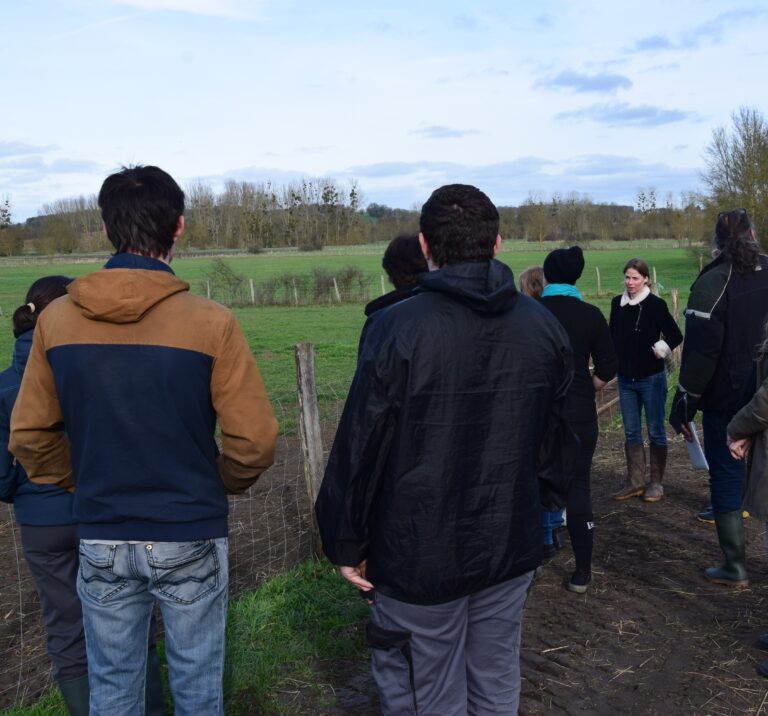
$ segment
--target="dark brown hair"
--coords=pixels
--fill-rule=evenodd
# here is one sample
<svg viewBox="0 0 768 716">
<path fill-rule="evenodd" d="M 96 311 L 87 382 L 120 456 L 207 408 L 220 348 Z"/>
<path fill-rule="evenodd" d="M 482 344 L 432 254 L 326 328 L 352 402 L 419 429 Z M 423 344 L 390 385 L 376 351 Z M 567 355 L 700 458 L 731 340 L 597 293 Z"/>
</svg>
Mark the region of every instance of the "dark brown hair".
<svg viewBox="0 0 768 716">
<path fill-rule="evenodd" d="M 145 256 L 160 257 L 168 255 L 173 245 L 180 218 L 184 212 L 184 193 L 173 178 L 159 167 L 137 165 L 124 168 L 120 171 L 107 177 L 100 190 L 98 201 L 107 235 L 117 252 L 130 252 Z"/>
<path fill-rule="evenodd" d="M 74 280 L 66 276 L 55 275 L 43 277 L 37 280 L 31 285 L 26 295 L 26 303 L 15 310 L 12 319 L 14 336 L 17 337 L 35 327 L 40 313 L 53 301 L 67 293 L 66 286 Z"/>
<path fill-rule="evenodd" d="M 397 289 L 416 285 L 417 276 L 428 271 L 428 266 L 421 249 L 418 234 L 402 234 L 395 237 L 389 244 L 383 255 L 382 266 L 387 273 L 390 280 Z"/>
<path fill-rule="evenodd" d="M 420 230 L 429 248 L 434 264 L 439 268 L 462 262 L 478 262 L 493 259 L 496 240 L 499 233 L 499 215 L 497 209 L 488 197 L 476 187 L 469 185 L 454 184 L 444 186 L 434 191 L 422 208 L 420 219 Z"/>
<path fill-rule="evenodd" d="M 752 223 L 746 209 L 735 209 L 719 213 L 716 221 L 714 242 L 717 250 L 725 255 L 730 261 L 735 271 L 742 275 L 754 272 L 758 264 L 759 248 L 756 242 Z"/>
<path fill-rule="evenodd" d="M 633 257 L 625 265 L 622 273 L 625 274 L 628 269 L 632 268 L 642 275 L 646 279 L 650 280 L 650 274 L 648 265 L 644 260 L 638 257 Z"/>
</svg>

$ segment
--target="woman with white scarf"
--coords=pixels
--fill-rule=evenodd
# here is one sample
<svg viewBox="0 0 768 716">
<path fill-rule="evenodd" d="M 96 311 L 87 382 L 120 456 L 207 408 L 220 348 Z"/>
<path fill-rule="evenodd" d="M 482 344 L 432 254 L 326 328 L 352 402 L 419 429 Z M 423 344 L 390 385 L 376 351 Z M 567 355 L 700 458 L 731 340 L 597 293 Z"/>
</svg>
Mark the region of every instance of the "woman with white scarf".
<svg viewBox="0 0 768 716">
<path fill-rule="evenodd" d="M 682 335 L 664 300 L 651 293 L 649 271 L 646 262 L 639 258 L 631 258 L 624 267 L 624 292 L 612 300 L 609 325 L 619 363 L 618 380 L 620 403 L 625 435 L 625 451 L 627 463 L 627 478 L 625 486 L 612 496 L 616 501 L 639 497 L 648 502 L 658 502 L 663 496 L 663 479 L 667 456 L 667 441 L 665 419 L 667 388 L 665 360 L 682 341 Z M 645 479 L 646 463 L 642 427 L 642 413 L 644 409 L 650 448 L 650 483 L 646 485 Z"/>
</svg>

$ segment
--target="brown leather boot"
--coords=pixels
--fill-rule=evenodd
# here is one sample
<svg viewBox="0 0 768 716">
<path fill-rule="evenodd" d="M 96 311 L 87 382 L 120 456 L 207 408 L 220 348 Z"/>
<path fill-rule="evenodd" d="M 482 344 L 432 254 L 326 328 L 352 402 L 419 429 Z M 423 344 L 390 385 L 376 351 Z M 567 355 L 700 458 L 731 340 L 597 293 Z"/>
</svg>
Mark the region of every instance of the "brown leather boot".
<svg viewBox="0 0 768 716">
<path fill-rule="evenodd" d="M 667 446 L 650 444 L 650 483 L 645 489 L 642 499 L 647 502 L 656 502 L 662 499 L 664 493 L 662 484 L 667 460 Z"/>
<path fill-rule="evenodd" d="M 644 490 L 646 460 L 643 443 L 625 443 L 625 452 L 627 464 L 627 485 L 616 493 L 612 495 L 612 499 L 620 501 L 643 495 Z"/>
</svg>

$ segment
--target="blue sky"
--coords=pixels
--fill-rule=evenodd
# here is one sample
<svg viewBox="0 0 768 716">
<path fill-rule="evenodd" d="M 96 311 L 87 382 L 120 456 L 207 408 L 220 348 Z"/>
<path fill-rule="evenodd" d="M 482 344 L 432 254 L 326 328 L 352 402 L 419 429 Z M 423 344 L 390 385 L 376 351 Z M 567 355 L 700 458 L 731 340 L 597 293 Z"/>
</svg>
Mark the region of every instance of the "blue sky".
<svg viewBox="0 0 768 716">
<path fill-rule="evenodd" d="M 714 127 L 728 123 L 740 104 L 768 108 L 768 3 L 712 0 L 647 0 L 643 3 L 556 0 L 489 2 L 302 2 L 290 0 L 8 0 L 1 9 L 0 197 L 9 196 L 16 221 L 36 214 L 45 201 L 97 192 L 103 178 L 124 163 L 158 164 L 184 185 L 200 177 L 218 187 L 228 178 L 281 183 L 300 177 L 331 176 L 342 182 L 357 180 L 365 203 L 375 202 L 404 207 L 419 206 L 436 186 L 455 181 L 477 184 L 499 204 L 520 204 L 531 192 L 543 197 L 577 191 L 598 200 L 631 203 L 639 188 L 655 187 L 660 196 L 699 188 L 703 153 Z"/>
</svg>

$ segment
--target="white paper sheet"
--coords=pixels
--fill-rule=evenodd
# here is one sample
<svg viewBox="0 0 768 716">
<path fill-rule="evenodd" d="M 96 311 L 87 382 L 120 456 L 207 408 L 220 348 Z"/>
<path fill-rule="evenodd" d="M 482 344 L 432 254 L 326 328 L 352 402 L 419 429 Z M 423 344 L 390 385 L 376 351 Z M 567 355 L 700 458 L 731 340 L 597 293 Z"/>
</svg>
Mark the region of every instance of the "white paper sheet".
<svg viewBox="0 0 768 716">
<path fill-rule="evenodd" d="M 709 470 L 708 463 L 705 456 L 697 433 L 695 423 L 692 421 L 687 424 L 690 430 L 693 438 L 692 442 L 686 441 L 686 445 L 693 468 L 697 470 Z"/>
</svg>

